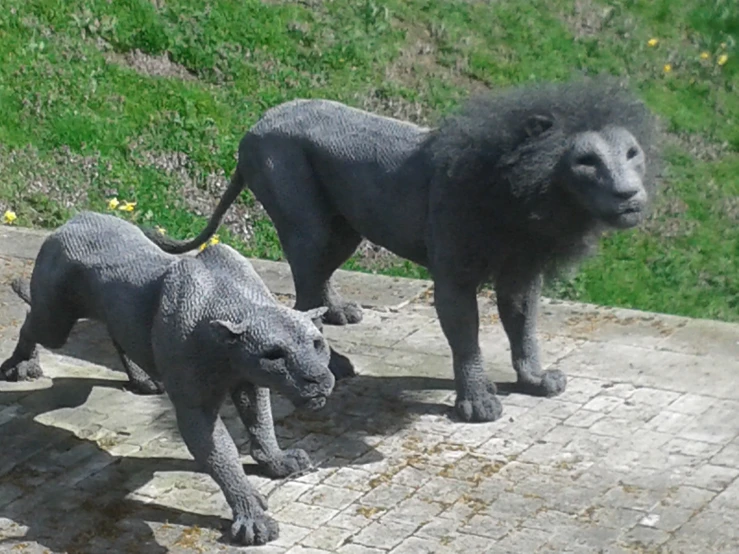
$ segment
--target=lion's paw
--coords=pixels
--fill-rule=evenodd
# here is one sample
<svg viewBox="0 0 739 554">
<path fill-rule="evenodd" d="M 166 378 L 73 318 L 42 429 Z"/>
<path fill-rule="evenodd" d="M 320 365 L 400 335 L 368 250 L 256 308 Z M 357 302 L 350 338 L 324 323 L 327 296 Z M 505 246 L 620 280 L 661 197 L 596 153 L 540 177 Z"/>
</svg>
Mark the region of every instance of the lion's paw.
<svg viewBox="0 0 739 554">
<path fill-rule="evenodd" d="M 536 396 L 551 397 L 556 396 L 564 392 L 566 388 L 567 380 L 566 374 L 559 370 L 555 369 L 550 369 L 542 372 L 541 376 L 534 382 L 520 381 L 516 384 L 520 393 Z"/>
<path fill-rule="evenodd" d="M 305 451 L 301 449 L 291 449 L 281 451 L 280 455 L 261 464 L 266 475 L 271 478 L 284 478 L 297 473 L 310 469 L 312 465 L 311 459 Z"/>
<path fill-rule="evenodd" d="M 355 324 L 360 322 L 363 318 L 363 310 L 357 303 L 348 301 L 340 301 L 329 306 L 328 310 L 323 316 L 322 320 L 324 324 L 342 326 L 349 324 Z"/>
<path fill-rule="evenodd" d="M 24 360 L 17 362 L 11 358 L 5 361 L 0 368 L 0 375 L 4 380 L 13 382 L 22 381 L 28 381 L 37 379 L 43 376 L 43 372 L 39 363 L 39 359 L 35 357 L 28 360 Z"/>
<path fill-rule="evenodd" d="M 241 514 L 236 516 L 233 521 L 231 528 L 231 538 L 234 543 L 245 546 L 252 546 L 263 545 L 275 540 L 279 537 L 279 525 L 274 519 L 265 514 L 264 510 L 258 509 L 254 509 L 251 514 Z"/>
<path fill-rule="evenodd" d="M 458 394 L 455 405 L 457 415 L 463 422 L 489 422 L 497 420 L 502 414 L 503 410 L 502 405 L 495 393 L 494 385 L 490 382 L 490 386 L 473 389 L 469 394 Z"/>
</svg>

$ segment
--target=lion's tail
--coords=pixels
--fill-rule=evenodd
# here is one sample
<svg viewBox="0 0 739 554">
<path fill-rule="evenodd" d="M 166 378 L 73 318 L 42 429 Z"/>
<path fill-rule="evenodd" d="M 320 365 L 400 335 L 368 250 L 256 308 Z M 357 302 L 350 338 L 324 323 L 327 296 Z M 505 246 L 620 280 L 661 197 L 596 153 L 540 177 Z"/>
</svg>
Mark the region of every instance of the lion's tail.
<svg viewBox="0 0 739 554">
<path fill-rule="evenodd" d="M 30 305 L 31 303 L 30 281 L 26 279 L 22 278 L 16 278 L 11 281 L 10 285 L 12 289 L 26 304 Z"/>
<path fill-rule="evenodd" d="M 238 165 L 233 174 L 229 185 L 220 200 L 215 210 L 205 228 L 194 239 L 188 240 L 179 240 L 168 237 L 159 232 L 158 230 L 149 228 L 142 228 L 143 233 L 154 243 L 166 252 L 174 254 L 181 254 L 196 249 L 207 241 L 215 232 L 218 228 L 224 215 L 232 203 L 236 200 L 243 189 L 245 184 L 241 174 Z"/>
</svg>

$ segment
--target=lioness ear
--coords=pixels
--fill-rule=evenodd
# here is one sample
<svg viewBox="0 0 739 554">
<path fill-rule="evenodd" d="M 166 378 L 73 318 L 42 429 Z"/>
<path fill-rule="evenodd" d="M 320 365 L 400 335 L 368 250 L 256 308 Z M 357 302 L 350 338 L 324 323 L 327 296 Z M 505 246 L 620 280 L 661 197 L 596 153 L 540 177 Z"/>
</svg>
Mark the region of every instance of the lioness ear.
<svg viewBox="0 0 739 554">
<path fill-rule="evenodd" d="M 244 322 L 236 323 L 225 320 L 212 320 L 210 323 L 211 325 L 222 339 L 228 341 L 233 341 L 246 332 L 246 326 Z"/>
<path fill-rule="evenodd" d="M 536 114 L 528 118 L 524 125 L 524 131 L 529 138 L 533 138 L 542 134 L 551 128 L 554 124 L 554 120 L 552 116 L 548 114 Z"/>
<path fill-rule="evenodd" d="M 327 306 L 320 307 L 308 310 L 305 313 L 313 320 L 320 318 L 329 310 Z"/>
</svg>

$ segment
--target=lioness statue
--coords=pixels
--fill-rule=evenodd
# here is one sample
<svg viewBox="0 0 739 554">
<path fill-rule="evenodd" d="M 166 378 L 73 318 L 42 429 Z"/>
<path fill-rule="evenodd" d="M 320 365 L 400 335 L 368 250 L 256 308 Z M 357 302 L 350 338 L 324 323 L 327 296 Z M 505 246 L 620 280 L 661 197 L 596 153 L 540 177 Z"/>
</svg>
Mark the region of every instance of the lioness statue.
<svg viewBox="0 0 739 554">
<path fill-rule="evenodd" d="M 178 428 L 194 460 L 219 484 L 233 513 L 232 538 L 243 545 L 263 544 L 278 537 L 278 523 L 265 514 L 266 501 L 247 480 L 235 445 L 219 415 L 219 409 L 229 394 L 249 433 L 252 457 L 270 477 L 283 477 L 311 466 L 304 450 L 281 450 L 275 436 L 268 389 L 278 390 L 298 406 L 323 407 L 336 382 L 328 366 L 330 349 L 312 318 L 321 318 L 326 307 L 300 312 L 279 304 L 247 260 L 230 247 L 220 244 L 210 246 L 194 257 L 179 257 L 161 251 L 134 225 L 111 215 L 81 212 L 46 238 L 36 260 L 30 283 L 16 281 L 13 288 L 31 305 L 14 352 L 0 367 L 0 374 L 9 381 L 41 377 L 37 344 L 53 349 L 63 347 L 77 319 L 88 318 L 104 323 L 127 369 L 161 383 L 175 407 Z"/>
<path fill-rule="evenodd" d="M 364 237 L 398 255 L 428 268 L 433 278 L 435 305 L 443 331 L 451 348 L 457 395 L 456 411 L 463 421 L 491 421 L 503 413 L 494 385 L 485 372 L 478 339 L 479 321 L 476 293 L 482 283 L 493 281 L 500 317 L 510 342 L 513 367 L 517 374 L 517 390 L 526 394 L 552 396 L 565 391 L 566 375 L 558 369 L 541 370 L 536 330 L 536 317 L 543 276 L 590 253 L 605 230 L 632 228 L 642 221 L 654 189 L 657 164 L 655 122 L 646 107 L 618 84 L 604 80 L 585 80 L 561 84 L 529 85 L 476 98 L 433 129 L 369 113 L 329 100 L 294 100 L 269 109 L 240 141 L 237 169 L 204 231 L 192 241 L 179 241 L 157 236 L 152 237 L 167 252 L 185 252 L 203 243 L 217 228 L 226 210 L 247 184 L 274 223 L 293 275 L 299 311 L 326 305 L 325 324 L 357 323 L 363 317 L 360 307 L 341 298 L 331 286 L 331 275 L 350 257 Z"/>
</svg>

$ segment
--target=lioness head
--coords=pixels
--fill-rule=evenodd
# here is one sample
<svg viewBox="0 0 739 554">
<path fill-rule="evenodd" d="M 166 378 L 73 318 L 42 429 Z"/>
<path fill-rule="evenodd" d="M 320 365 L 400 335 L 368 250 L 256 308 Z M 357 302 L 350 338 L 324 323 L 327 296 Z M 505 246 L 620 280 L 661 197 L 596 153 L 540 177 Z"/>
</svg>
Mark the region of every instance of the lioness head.
<svg viewBox="0 0 739 554">
<path fill-rule="evenodd" d="M 228 358 L 232 368 L 242 377 L 257 385 L 272 388 L 284 395 L 296 405 L 316 409 L 323 407 L 334 386 L 335 380 L 329 368 L 330 349 L 319 328 L 314 324 L 313 319 L 320 318 L 326 310 L 325 306 L 302 313 L 276 303 L 262 306 L 256 313 L 240 321 L 217 319 L 210 322 L 218 340 L 228 349 Z"/>
</svg>

